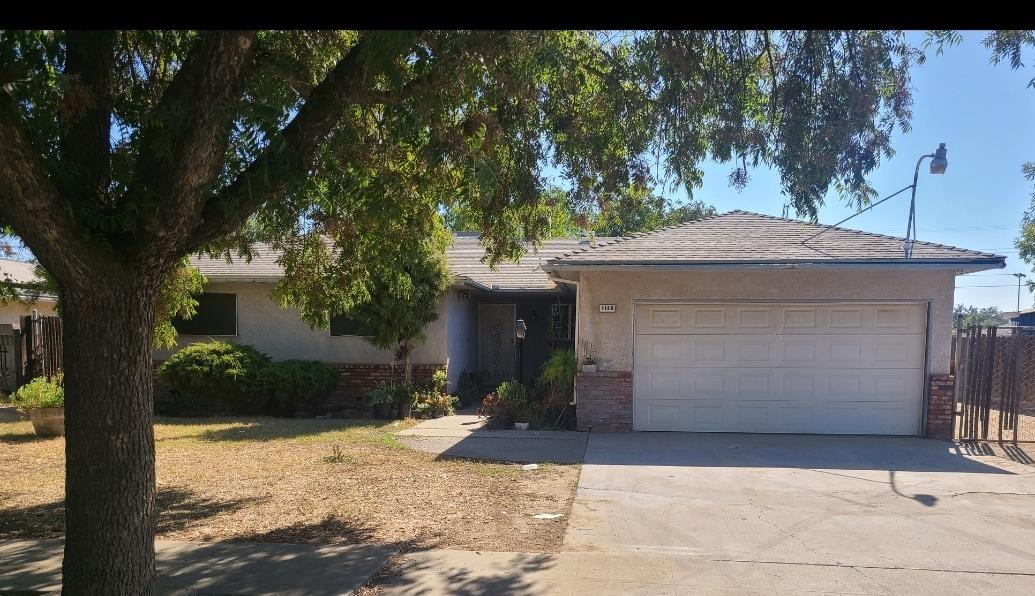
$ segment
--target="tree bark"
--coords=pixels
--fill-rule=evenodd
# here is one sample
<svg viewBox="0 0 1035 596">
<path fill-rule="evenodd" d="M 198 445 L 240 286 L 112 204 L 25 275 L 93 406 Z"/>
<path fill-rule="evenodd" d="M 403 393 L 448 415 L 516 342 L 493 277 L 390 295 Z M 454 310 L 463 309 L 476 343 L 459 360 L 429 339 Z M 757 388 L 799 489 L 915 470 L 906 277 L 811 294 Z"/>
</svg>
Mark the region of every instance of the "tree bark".
<svg viewBox="0 0 1035 596">
<path fill-rule="evenodd" d="M 125 275 L 116 279 L 98 274 L 94 278 L 63 289 L 62 306 L 66 402 L 66 452 L 65 553 L 63 567 L 63 594 L 137 595 L 153 593 L 154 576 L 155 486 L 152 385 L 152 339 L 157 283 L 145 280 L 143 275 Z"/>
<path fill-rule="evenodd" d="M 404 380 L 407 385 L 412 381 L 412 363 L 413 341 L 408 339 L 403 341 L 403 364 Z"/>
</svg>

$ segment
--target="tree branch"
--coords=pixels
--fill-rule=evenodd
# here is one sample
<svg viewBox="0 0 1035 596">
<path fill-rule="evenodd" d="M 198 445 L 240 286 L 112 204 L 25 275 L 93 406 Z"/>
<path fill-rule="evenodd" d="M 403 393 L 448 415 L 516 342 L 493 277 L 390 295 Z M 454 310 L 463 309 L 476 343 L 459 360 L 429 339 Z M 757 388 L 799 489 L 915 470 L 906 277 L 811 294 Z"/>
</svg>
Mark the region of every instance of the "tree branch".
<svg viewBox="0 0 1035 596">
<path fill-rule="evenodd" d="M 295 117 L 283 130 L 279 138 L 273 139 L 263 154 L 258 158 L 229 186 L 205 204 L 200 220 L 182 248 L 189 252 L 211 241 L 234 231 L 256 210 L 266 201 L 292 189 L 306 176 L 318 149 L 350 106 L 363 98 L 363 85 L 373 79 L 377 73 L 368 71 L 367 54 L 377 41 L 377 33 L 366 33 L 358 41 L 314 89 Z M 398 53 L 409 51 L 408 44 L 399 44 Z M 413 43 L 419 38 L 419 34 L 413 33 Z"/>
<path fill-rule="evenodd" d="M 0 158 L 0 221 L 9 225 L 38 258 L 43 266 L 60 280 L 88 279 L 97 275 L 97 264 L 116 266 L 114 261 L 109 262 L 92 247 L 73 218 L 67 204 L 44 170 L 38 151 L 32 145 L 24 129 L 22 116 L 15 99 L 9 94 L 0 90 Z"/>
<path fill-rule="evenodd" d="M 222 170 L 236 111 L 233 107 L 243 91 L 246 72 L 257 47 L 255 31 L 204 32 L 193 47 L 154 111 L 154 116 L 143 131 L 140 154 L 123 208 L 139 211 L 143 235 L 140 242 L 163 257 L 171 255 L 196 223 L 200 210 Z"/>
<path fill-rule="evenodd" d="M 112 98 L 112 87 L 116 34 L 112 31 L 71 31 L 67 34 L 66 49 L 67 58 L 64 73 L 68 81 L 59 114 L 62 120 L 63 132 L 60 140 L 61 178 L 58 182 L 64 197 L 95 209 L 104 204 L 110 175 L 111 148 L 110 141 Z"/>
</svg>

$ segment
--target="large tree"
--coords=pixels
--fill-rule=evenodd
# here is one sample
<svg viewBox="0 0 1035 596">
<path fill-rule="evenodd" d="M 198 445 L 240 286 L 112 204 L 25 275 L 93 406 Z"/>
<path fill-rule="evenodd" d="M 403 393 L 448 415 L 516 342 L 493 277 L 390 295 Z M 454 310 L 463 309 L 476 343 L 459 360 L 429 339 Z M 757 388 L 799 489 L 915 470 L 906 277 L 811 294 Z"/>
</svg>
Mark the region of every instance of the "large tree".
<svg viewBox="0 0 1035 596">
<path fill-rule="evenodd" d="M 910 115 L 909 69 L 916 56 L 901 32 L 825 31 L 648 31 L 624 34 L 565 31 L 412 31 L 400 32 L 188 31 L 34 32 L 0 31 L 0 228 L 19 237 L 58 283 L 64 318 L 66 406 L 66 535 L 63 567 L 66 593 L 140 594 L 152 590 L 155 492 L 151 358 L 152 334 L 162 286 L 184 256 L 200 251 L 229 257 L 246 252 L 248 239 L 262 239 L 282 250 L 286 272 L 280 295 L 300 297 L 293 283 L 315 290 L 304 296 L 303 313 L 316 324 L 369 299 L 374 264 L 400 250 L 395 221 L 417 222 L 409 233 L 427 234 L 443 206 L 465 204 L 475 213 L 493 261 L 520 253 L 524 242 L 537 240 L 550 221 L 540 207 L 545 166 L 559 173 L 573 202 L 598 204 L 633 183 L 699 185 L 703 160 L 735 161 L 734 182 L 743 183 L 751 164 L 765 163 L 779 171 L 785 193 L 801 215 L 813 216 L 831 184 L 851 202 L 861 203 L 873 194 L 865 176 L 889 153 L 893 129 L 907 128 Z"/>
</svg>

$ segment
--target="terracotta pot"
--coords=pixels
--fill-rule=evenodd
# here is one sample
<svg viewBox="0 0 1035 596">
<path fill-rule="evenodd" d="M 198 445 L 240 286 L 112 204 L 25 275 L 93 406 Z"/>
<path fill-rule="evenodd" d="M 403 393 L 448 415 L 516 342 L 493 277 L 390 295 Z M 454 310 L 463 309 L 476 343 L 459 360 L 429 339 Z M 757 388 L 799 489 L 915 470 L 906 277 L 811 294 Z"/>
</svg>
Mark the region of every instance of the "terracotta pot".
<svg viewBox="0 0 1035 596">
<path fill-rule="evenodd" d="M 29 416 L 34 428 L 36 435 L 43 437 L 64 436 L 64 407 L 57 408 L 34 408 L 29 410 Z"/>
<path fill-rule="evenodd" d="M 597 372 L 597 365 L 595 364 L 583 364 L 582 368 L 582 372 L 589 373 L 593 373 Z"/>
</svg>

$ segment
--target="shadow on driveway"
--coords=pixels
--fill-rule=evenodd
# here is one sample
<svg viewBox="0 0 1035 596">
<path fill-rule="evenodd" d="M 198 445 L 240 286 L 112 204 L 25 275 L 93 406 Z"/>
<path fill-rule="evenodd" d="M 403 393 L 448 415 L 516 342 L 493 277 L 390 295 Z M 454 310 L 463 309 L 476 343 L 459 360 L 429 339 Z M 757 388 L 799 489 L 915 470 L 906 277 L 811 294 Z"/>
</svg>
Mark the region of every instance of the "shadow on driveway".
<svg viewBox="0 0 1035 596">
<path fill-rule="evenodd" d="M 910 437 L 791 435 L 772 435 L 724 433 L 642 433 L 595 433 L 591 435 L 584 463 L 614 466 L 736 467 L 907 471 L 999 474 L 1014 474 L 1008 470 L 973 459 L 953 443 Z"/>
</svg>

